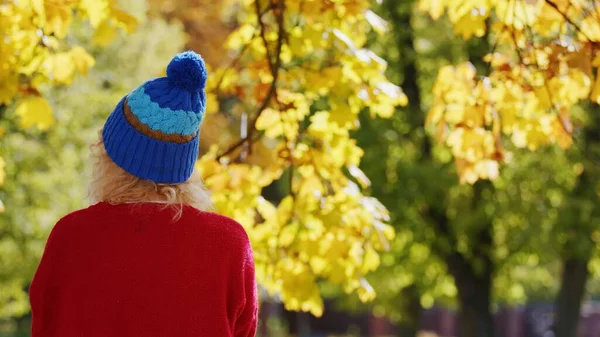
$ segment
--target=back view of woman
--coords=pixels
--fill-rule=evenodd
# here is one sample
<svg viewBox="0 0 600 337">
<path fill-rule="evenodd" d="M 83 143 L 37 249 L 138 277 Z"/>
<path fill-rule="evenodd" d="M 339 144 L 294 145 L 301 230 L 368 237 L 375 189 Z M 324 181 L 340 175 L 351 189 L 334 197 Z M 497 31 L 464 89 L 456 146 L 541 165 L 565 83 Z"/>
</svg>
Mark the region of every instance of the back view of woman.
<svg viewBox="0 0 600 337">
<path fill-rule="evenodd" d="M 210 207 L 209 195 L 193 171 L 198 152 L 199 127 L 206 107 L 204 89 L 207 74 L 201 57 L 193 52 L 185 52 L 176 56 L 167 67 L 167 76 L 146 82 L 122 99 L 111 114 L 103 128 L 100 141 L 91 148 L 96 159 L 90 193 L 97 203 L 87 208 L 71 213 L 60 220 L 53 229 L 30 289 L 33 337 L 138 337 L 171 336 L 246 337 L 255 335 L 257 320 L 257 301 L 252 250 L 245 230 L 234 220 L 207 211 Z"/>
</svg>

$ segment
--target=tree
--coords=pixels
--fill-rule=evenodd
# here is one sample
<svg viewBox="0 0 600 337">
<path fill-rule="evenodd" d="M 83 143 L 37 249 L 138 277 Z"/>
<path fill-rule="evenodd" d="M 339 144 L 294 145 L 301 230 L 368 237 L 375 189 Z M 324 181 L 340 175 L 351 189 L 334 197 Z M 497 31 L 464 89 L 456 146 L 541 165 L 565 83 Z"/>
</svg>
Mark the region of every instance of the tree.
<svg viewBox="0 0 600 337">
<path fill-rule="evenodd" d="M 44 85 L 59 86 L 67 86 L 71 84 L 75 73 L 87 73 L 89 68 L 93 66 L 96 60 L 81 46 L 65 43 L 70 25 L 85 19 L 94 30 L 95 40 L 98 44 L 105 44 L 115 36 L 117 28 L 121 28 L 130 32 L 135 29 L 137 22 L 135 18 L 118 8 L 114 0 L 53 2 L 40 0 L 30 1 L 11 1 L 4 3 L 0 9 L 0 29 L 4 37 L 0 42 L 0 117 L 4 115 L 6 108 L 16 103 L 16 108 L 11 111 L 19 117 L 18 124 L 21 129 L 37 128 L 45 131 L 54 124 L 51 104 L 40 94 Z M 4 180 L 4 160 L 0 156 L 0 187 Z M 5 208 L 0 203 L 0 212 Z"/>
<path fill-rule="evenodd" d="M 490 47 L 476 41 L 465 43 L 446 37 L 448 27 L 444 21 L 434 23 L 413 10 L 411 2 L 384 1 L 382 13 L 388 14 L 393 38 L 380 47 L 390 64 L 388 73 L 391 79 L 401 84 L 409 99 L 408 108 L 400 108 L 390 124 L 365 119 L 358 133 L 359 144 L 366 152 L 362 168 L 372 180 L 372 193 L 392 212 L 392 220 L 397 232 L 391 253 L 382 257 L 382 266 L 370 279 L 380 295 L 375 301 L 375 310 L 396 317 L 403 316 L 414 324 L 418 317 L 419 305 L 402 306 L 404 299 L 415 299 L 427 307 L 435 303 L 458 306 L 462 336 L 493 336 L 492 313 L 494 304 L 509 304 L 523 302 L 528 294 L 539 294 L 558 287 L 552 267 L 559 254 L 551 244 L 558 213 L 551 208 L 558 207 L 573 184 L 578 173 L 563 153 L 546 150 L 533 153 L 515 152 L 513 160 L 502 169 L 493 184 L 478 182 L 475 186 L 459 184 L 455 170 L 447 164 L 451 159 L 451 152 L 443 145 L 431 144 L 425 133 L 425 110 L 435 99 L 430 93 L 440 64 L 470 59 L 485 72 L 487 66 L 476 60 L 488 52 Z M 542 173 L 538 167 L 546 167 Z"/>
<path fill-rule="evenodd" d="M 557 320 L 555 326 L 556 335 L 560 337 L 572 337 L 576 336 L 577 327 L 588 280 L 593 274 L 589 272 L 592 267 L 597 270 L 598 262 L 598 249 L 599 239 L 597 235 L 600 224 L 600 212 L 598 208 L 600 201 L 597 182 L 600 177 L 600 167 L 597 160 L 600 141 L 600 123 L 598 106 L 594 104 L 586 106 L 587 118 L 586 126 L 582 133 L 580 146 L 582 150 L 572 154 L 573 159 L 579 172 L 574 185 L 567 196 L 568 200 L 561 205 L 559 221 L 556 227 L 557 245 L 560 249 L 562 264 L 561 286 L 556 299 L 555 308 Z"/>
<path fill-rule="evenodd" d="M 365 150 L 365 157 L 361 167 L 372 180 L 371 191 L 391 212 L 392 221 L 397 233 L 390 252 L 382 257 L 382 267 L 369 277 L 378 293 L 373 310 L 377 314 L 384 314 L 389 318 L 401 324 L 401 336 L 415 336 L 420 327 L 420 317 L 423 307 L 430 308 L 434 303 L 452 305 L 456 292 L 456 286 L 446 270 L 443 260 L 430 249 L 430 227 L 421 214 L 421 209 L 434 201 L 455 183 L 454 175 L 446 169 L 447 165 L 433 161 L 429 139 L 425 132 L 422 108 L 427 100 L 427 82 L 432 82 L 431 69 L 437 69 L 440 60 L 457 58 L 462 52 L 462 47 L 448 38 L 447 29 L 442 26 L 431 26 L 413 15 L 414 1 L 384 1 L 378 12 L 388 20 L 390 29 L 387 40 L 375 41 L 373 47 L 382 51 L 384 59 L 389 62 L 388 75 L 391 80 L 400 84 L 408 97 L 409 105 L 398 109 L 390 123 L 364 118 L 360 121 L 362 126 L 357 132 L 359 143 Z M 435 47 L 426 55 L 417 52 L 415 46 L 417 38 Z"/>
<path fill-rule="evenodd" d="M 597 193 L 592 191 L 596 166 L 588 163 L 595 147 L 595 108 L 579 109 L 578 106 L 599 104 L 598 47 L 600 22 L 596 1 L 474 1 L 467 3 L 422 0 L 419 7 L 436 19 L 446 11 L 456 33 L 467 39 L 476 36 L 492 41 L 492 46 L 483 59 L 488 64 L 484 72 L 469 63 L 441 69 L 434 89 L 435 101 L 428 114 L 428 124 L 435 129 L 436 138 L 451 149 L 461 181 L 473 184 L 480 179 L 495 179 L 499 174 L 499 165 L 507 161 L 507 140 L 515 147 L 535 150 L 546 144 L 558 144 L 565 149 L 578 142 L 589 148 L 583 150 L 586 156 L 578 158 L 577 182 L 568 195 L 582 204 L 575 206 L 572 201 L 558 202 L 556 206 L 563 212 L 556 223 L 556 233 L 561 238 L 559 242 L 564 260 L 562 285 L 557 301 L 557 336 L 574 336 L 580 305 L 588 275 L 588 263 L 597 250 L 592 234 L 598 223 L 595 207 L 600 204 Z M 593 129 L 585 131 L 585 120 L 591 121 L 587 127 Z M 582 128 L 584 137 L 574 137 Z"/>
<path fill-rule="evenodd" d="M 472 183 L 480 179 L 495 178 L 498 174 L 498 165 L 506 159 L 501 140 L 501 135 L 508 135 L 515 147 L 534 150 L 545 144 L 556 143 L 564 147 L 571 146 L 573 127 L 571 120 L 571 108 L 589 96 L 592 101 L 596 100 L 596 93 L 592 91 L 594 42 L 574 21 L 576 12 L 584 27 L 593 27 L 596 13 L 582 3 L 542 1 L 524 2 L 520 1 L 472 2 L 464 6 L 447 2 L 441 6 L 425 0 L 420 3 L 421 7 L 437 19 L 446 9 L 456 31 L 465 38 L 489 36 L 487 28 L 494 37 L 493 45 L 483 60 L 489 64 L 487 74 L 478 74 L 476 69 L 471 63 L 441 68 L 434 90 L 435 102 L 429 112 L 428 123 L 436 128 L 436 137 L 451 148 L 462 181 Z M 565 34 L 573 39 L 569 42 L 563 42 Z"/>
</svg>

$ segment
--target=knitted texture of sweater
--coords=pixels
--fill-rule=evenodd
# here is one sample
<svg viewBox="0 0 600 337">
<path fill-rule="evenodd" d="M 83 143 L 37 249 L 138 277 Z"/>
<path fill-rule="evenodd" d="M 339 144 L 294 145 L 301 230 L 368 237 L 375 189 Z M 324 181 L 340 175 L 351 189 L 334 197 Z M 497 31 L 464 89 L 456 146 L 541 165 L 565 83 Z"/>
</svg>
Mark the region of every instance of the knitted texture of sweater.
<svg viewBox="0 0 600 337">
<path fill-rule="evenodd" d="M 67 215 L 58 222 L 50 234 L 43 256 L 30 288 L 30 298 L 32 310 L 32 337 L 143 337 L 181 337 L 185 336 L 220 337 L 255 337 L 257 321 L 257 295 L 252 251 L 246 232 L 237 222 L 226 217 L 184 206 L 182 218 L 173 222 L 174 210 L 157 203 L 138 203 L 113 205 L 103 202 Z"/>
</svg>

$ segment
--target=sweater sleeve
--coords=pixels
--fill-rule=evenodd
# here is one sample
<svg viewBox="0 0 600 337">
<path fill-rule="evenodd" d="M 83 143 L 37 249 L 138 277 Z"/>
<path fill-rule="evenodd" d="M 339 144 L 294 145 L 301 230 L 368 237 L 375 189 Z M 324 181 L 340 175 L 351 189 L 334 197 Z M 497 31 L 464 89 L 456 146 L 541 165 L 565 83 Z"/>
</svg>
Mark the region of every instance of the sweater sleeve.
<svg viewBox="0 0 600 337">
<path fill-rule="evenodd" d="M 32 337 L 44 336 L 50 330 L 53 323 L 53 306 L 56 304 L 53 297 L 56 293 L 56 289 L 58 286 L 55 273 L 57 267 L 56 262 L 58 258 L 58 250 L 60 246 L 59 240 L 61 228 L 64 222 L 64 218 L 56 224 L 51 232 L 46 244 L 42 257 L 31 284 L 29 294 L 32 313 Z"/>
<path fill-rule="evenodd" d="M 258 306 L 257 289 L 255 275 L 255 266 L 251 247 L 248 241 L 243 270 L 244 285 L 243 283 L 245 302 L 237 321 L 235 331 L 235 337 L 254 337 L 256 333 L 258 314 Z"/>
</svg>

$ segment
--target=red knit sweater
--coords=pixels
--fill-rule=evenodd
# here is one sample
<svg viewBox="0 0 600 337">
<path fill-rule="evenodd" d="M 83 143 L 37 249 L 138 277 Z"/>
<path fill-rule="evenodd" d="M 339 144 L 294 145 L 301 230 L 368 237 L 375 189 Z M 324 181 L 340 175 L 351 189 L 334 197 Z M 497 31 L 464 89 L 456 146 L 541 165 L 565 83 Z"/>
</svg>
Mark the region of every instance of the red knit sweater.
<svg viewBox="0 0 600 337">
<path fill-rule="evenodd" d="M 246 337 L 255 335 L 257 320 L 257 299 L 252 250 L 244 229 L 234 220 L 185 206 L 180 220 L 172 222 L 174 211 L 160 204 L 144 203 L 114 205 L 100 203 L 67 215 L 56 224 L 48 240 L 45 251 L 31 286 L 30 295 L 33 316 L 32 337 L 176 337 L 180 336 L 223 337 Z"/>
</svg>

